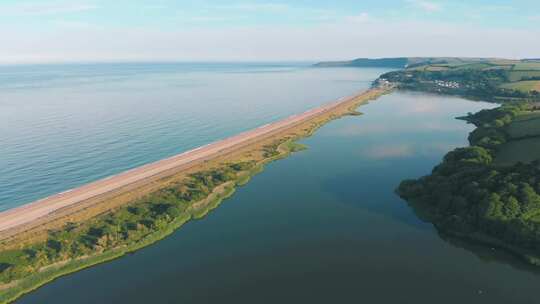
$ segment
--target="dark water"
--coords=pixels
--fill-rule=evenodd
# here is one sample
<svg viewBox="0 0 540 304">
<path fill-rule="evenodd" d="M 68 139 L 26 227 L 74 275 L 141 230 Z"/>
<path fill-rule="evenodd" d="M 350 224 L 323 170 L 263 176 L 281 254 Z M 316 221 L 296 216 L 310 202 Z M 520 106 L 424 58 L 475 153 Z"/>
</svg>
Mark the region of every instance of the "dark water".
<svg viewBox="0 0 540 304">
<path fill-rule="evenodd" d="M 452 98 L 400 93 L 384 97 L 361 109 L 366 115 L 359 117 L 347 117 L 324 126 L 315 136 L 304 140 L 309 149 L 272 164 L 206 218 L 189 223 L 167 239 L 127 257 L 62 278 L 22 298 L 21 303 L 356 303 L 538 303 L 536 296 L 540 280 L 538 273 L 501 252 L 441 237 L 430 224 L 420 222 L 404 202 L 392 192 L 401 180 L 426 174 L 450 148 L 466 144 L 466 136 L 472 127 L 452 117 L 491 106 Z"/>
</svg>

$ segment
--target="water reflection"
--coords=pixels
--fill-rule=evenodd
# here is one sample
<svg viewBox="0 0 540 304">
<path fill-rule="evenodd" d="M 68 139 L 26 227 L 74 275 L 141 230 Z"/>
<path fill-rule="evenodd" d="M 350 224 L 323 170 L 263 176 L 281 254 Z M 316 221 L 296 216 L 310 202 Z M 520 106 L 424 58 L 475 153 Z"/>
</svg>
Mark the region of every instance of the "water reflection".
<svg viewBox="0 0 540 304">
<path fill-rule="evenodd" d="M 427 225 L 434 227 L 437 234 L 440 238 L 455 248 L 462 249 L 471 253 L 484 263 L 496 263 L 510 266 L 517 270 L 526 271 L 535 275 L 540 275 L 540 267 L 536 267 L 524 261 L 522 257 L 504 248 L 490 244 L 453 235 L 442 230 L 431 222 L 433 222 L 428 206 L 422 203 L 414 202 L 405 202 L 411 209 L 418 218 Z"/>
<path fill-rule="evenodd" d="M 540 268 L 531 265 L 522 260 L 522 258 L 502 248 L 498 248 L 488 244 L 482 244 L 475 241 L 471 241 L 463 238 L 459 238 L 446 233 L 440 230 L 437 230 L 439 237 L 456 248 L 460 248 L 472 253 L 483 262 L 488 263 L 497 263 L 507 265 L 517 270 L 530 272 L 536 275 L 540 275 Z"/>
<path fill-rule="evenodd" d="M 432 229 L 430 224 L 418 221 L 416 218 L 411 216 L 411 212 L 406 208 L 407 204 L 395 194 L 391 190 L 398 180 L 397 178 L 389 180 L 388 176 L 383 172 L 380 174 L 372 174 L 367 178 L 360 178 L 358 172 L 350 172 L 332 176 L 325 179 L 321 185 L 321 190 L 334 196 L 337 202 L 391 219 L 391 220 L 400 222 L 417 229 Z M 389 190 L 382 193 L 374 193 L 373 189 L 381 189 L 381 188 Z M 355 182 L 356 186 L 351 186 L 351 182 Z"/>
</svg>

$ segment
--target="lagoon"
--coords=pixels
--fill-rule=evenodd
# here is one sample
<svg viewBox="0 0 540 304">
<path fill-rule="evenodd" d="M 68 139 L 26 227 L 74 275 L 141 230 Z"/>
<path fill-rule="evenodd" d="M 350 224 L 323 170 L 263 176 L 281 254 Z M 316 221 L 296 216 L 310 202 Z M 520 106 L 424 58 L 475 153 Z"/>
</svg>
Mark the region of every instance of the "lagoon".
<svg viewBox="0 0 540 304">
<path fill-rule="evenodd" d="M 466 138 L 472 127 L 454 117 L 495 105 L 456 98 L 413 93 L 393 93 L 360 108 L 364 115 L 344 118 L 327 124 L 313 136 L 302 141 L 309 149 L 268 165 L 266 169 L 205 218 L 187 224 L 165 240 L 121 259 L 94 267 L 59 279 L 20 299 L 19 303 L 215 303 L 302 303 L 356 302 L 379 303 L 534 303 L 540 278 L 537 270 L 523 264 L 504 253 L 439 235 L 431 224 L 423 223 L 394 191 L 401 180 L 426 175 L 449 149 L 467 144 Z"/>
</svg>

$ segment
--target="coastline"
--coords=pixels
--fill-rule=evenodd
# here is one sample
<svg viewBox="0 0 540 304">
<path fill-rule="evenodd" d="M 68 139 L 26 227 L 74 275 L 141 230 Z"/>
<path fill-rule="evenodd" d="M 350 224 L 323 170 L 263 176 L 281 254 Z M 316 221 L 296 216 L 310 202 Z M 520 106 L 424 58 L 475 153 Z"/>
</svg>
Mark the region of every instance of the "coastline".
<svg viewBox="0 0 540 304">
<path fill-rule="evenodd" d="M 511 133 L 513 124 L 521 122 L 520 117 L 538 114 L 535 108 L 525 104 L 519 105 L 504 105 L 490 109 L 486 109 L 457 118 L 477 126 L 468 136 L 469 145 L 448 152 L 440 163 L 426 176 L 401 182 L 396 191 L 422 220 L 433 224 L 437 230 L 451 236 L 502 250 L 513 255 L 530 265 L 540 266 L 540 256 L 538 252 L 537 215 L 540 209 L 536 203 L 540 197 L 536 188 L 539 169 L 536 160 L 526 159 L 520 154 L 516 154 L 502 163 L 498 160 L 502 147 L 521 141 L 523 135 Z M 527 127 L 527 133 L 538 129 L 538 124 Z M 539 136 L 526 133 L 525 138 L 535 139 Z"/>
<path fill-rule="evenodd" d="M 540 266 L 540 255 L 530 250 L 507 244 L 499 240 L 484 233 L 478 232 L 471 234 L 466 234 L 455 231 L 450 230 L 446 230 L 434 224 L 434 225 L 439 231 L 451 236 L 465 240 L 471 241 L 484 246 L 495 248 L 505 251 L 524 263 L 531 266 L 536 267 Z"/>
<path fill-rule="evenodd" d="M 263 170 L 265 164 L 286 157 L 290 154 L 305 148 L 295 142 L 311 135 L 320 127 L 330 121 L 346 115 L 359 114 L 355 111 L 357 107 L 392 91 L 392 87 L 372 89 L 352 97 L 336 103 L 331 103 L 332 107 L 328 110 L 309 117 L 299 123 L 279 131 L 269 137 L 227 153 L 218 155 L 215 159 L 204 160 L 200 163 L 184 170 L 148 183 L 152 187 L 147 187 L 144 191 L 149 191 L 162 188 L 187 174 L 218 166 L 235 161 L 243 160 L 248 155 L 256 160 L 255 165 L 248 170 L 242 171 L 235 179 L 215 187 L 209 195 L 203 199 L 192 203 L 187 213 L 181 215 L 168 224 L 164 229 L 160 229 L 129 245 L 105 249 L 103 252 L 81 258 L 70 259 L 52 264 L 41 268 L 37 273 L 19 280 L 0 286 L 0 303 L 8 303 L 29 292 L 59 277 L 102 263 L 118 258 L 152 244 L 170 235 L 188 221 L 194 219 L 200 219 L 219 206 L 222 201 L 234 194 L 236 187 L 244 185 L 248 182 L 250 178 Z M 51 227 L 61 227 L 70 221 L 77 212 L 85 212 L 88 206 L 83 205 L 82 209 L 68 215 L 52 221 L 56 224 L 52 226 L 43 225 L 11 235 L 0 244 L 8 248 L 12 248 L 25 246 L 43 238 L 43 231 L 47 231 Z M 103 213 L 98 207 L 99 212 L 86 214 L 88 218 L 79 219 L 83 222 Z M 265 154 L 270 144 L 274 152 L 269 157 Z M 106 212 L 116 209 L 118 205 L 113 205 Z M 119 206 L 129 205 L 129 200 L 125 202 Z M 129 194 L 124 200 L 129 199 L 134 200 Z"/>
<path fill-rule="evenodd" d="M 455 230 L 440 224 L 433 217 L 429 204 L 421 200 L 415 199 L 417 200 L 406 200 L 407 205 L 411 208 L 418 218 L 424 222 L 432 224 L 438 232 L 461 240 L 472 242 L 476 244 L 505 252 L 512 255 L 518 261 L 522 262 L 526 265 L 534 267 L 540 266 L 540 255 L 532 250 L 507 243 L 501 240 L 480 231 L 476 231 L 472 233 L 466 233 Z M 396 194 L 400 196 L 399 189 L 396 189 Z"/>
<path fill-rule="evenodd" d="M 305 112 L 301 114 L 293 115 L 284 119 L 189 151 L 152 163 L 136 168 L 54 195 L 0 213 L 0 241 L 6 240 L 15 235 L 45 224 L 52 218 L 56 217 L 69 210 L 69 214 L 76 213 L 81 209 L 90 207 L 85 203 L 96 204 L 109 198 L 111 193 L 117 194 L 149 184 L 154 181 L 191 169 L 201 164 L 218 158 L 223 155 L 233 153 L 252 144 L 284 133 L 300 125 L 336 111 L 359 98 L 368 97 L 379 89 L 372 89 L 350 97 L 344 97 L 339 100 Z"/>
</svg>

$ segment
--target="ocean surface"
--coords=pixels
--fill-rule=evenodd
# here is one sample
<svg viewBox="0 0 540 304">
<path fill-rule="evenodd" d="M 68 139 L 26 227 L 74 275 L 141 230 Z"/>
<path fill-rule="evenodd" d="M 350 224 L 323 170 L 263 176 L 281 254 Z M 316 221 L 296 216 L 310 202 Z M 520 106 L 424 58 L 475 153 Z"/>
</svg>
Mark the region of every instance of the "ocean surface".
<svg viewBox="0 0 540 304">
<path fill-rule="evenodd" d="M 430 304 L 481 303 L 520 304 L 537 303 L 540 272 L 500 250 L 468 243 L 441 235 L 429 224 L 422 221 L 393 191 L 402 179 L 418 177 L 429 173 L 447 151 L 467 144 L 466 138 L 472 127 L 454 117 L 495 105 L 456 98 L 412 93 L 393 93 L 359 108 L 366 115 L 342 118 L 325 125 L 312 137 L 302 140 L 309 148 L 286 159 L 274 162 L 204 219 L 190 222 L 166 239 L 128 256 L 63 277 L 21 298 L 18 303 L 31 304 L 54 303 L 250 303 L 325 303 Z M 21 202 L 59 188 L 67 188 L 90 179 L 84 172 L 95 178 L 134 166 L 131 162 L 144 163 L 309 108 L 366 87 L 382 70 L 360 69 L 313 69 L 303 65 L 261 66 L 235 66 L 210 71 L 199 67 L 190 72 L 134 73 L 99 83 L 88 80 L 52 80 L 43 88 L 29 86 L 33 78 L 29 76 L 27 85 L 7 81 L 1 92 L 14 98 L 2 98 L 2 106 L 20 114 L 21 120 L 6 115 L 20 130 L 6 126 L 6 138 L 17 146 L 7 148 L 11 155 L 32 168 L 27 172 L 53 178 L 53 183 L 9 171 L 12 178 L 2 176 L 2 195 Z M 28 193 L 3 192 L 16 176 Z M 179 87 L 172 85 L 185 78 L 198 80 Z M 44 183 L 39 187 L 28 185 L 29 181 Z M 14 169 L 22 164 L 5 162 Z"/>
<path fill-rule="evenodd" d="M 369 87 L 372 80 L 385 70 L 378 69 L 316 69 L 307 64 L 230 64 L 225 63 L 125 64 L 32 65 L 0 66 L 0 212 L 63 191 L 242 132 L 360 91 Z"/>
</svg>

